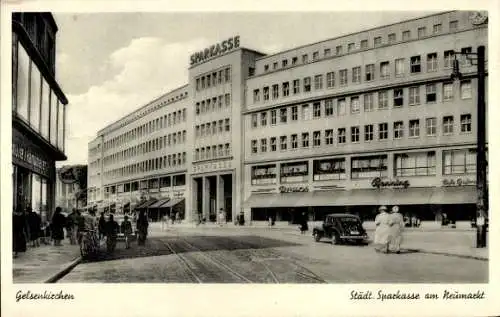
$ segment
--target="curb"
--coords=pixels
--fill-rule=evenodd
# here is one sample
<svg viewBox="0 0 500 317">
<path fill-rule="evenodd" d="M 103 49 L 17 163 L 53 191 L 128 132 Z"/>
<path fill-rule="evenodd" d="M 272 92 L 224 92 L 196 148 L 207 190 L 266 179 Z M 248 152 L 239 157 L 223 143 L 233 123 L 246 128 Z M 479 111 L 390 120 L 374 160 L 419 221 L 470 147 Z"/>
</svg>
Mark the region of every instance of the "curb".
<svg viewBox="0 0 500 317">
<path fill-rule="evenodd" d="M 56 283 L 56 282 L 67 274 L 75 267 L 82 262 L 82 257 L 80 256 L 74 260 L 67 265 L 64 269 L 55 274 L 51 277 L 42 283 Z"/>
<path fill-rule="evenodd" d="M 441 255 L 461 258 L 478 260 L 485 261 L 489 261 L 489 257 L 471 255 L 461 254 L 451 253 L 447 252 L 433 251 L 422 249 L 407 249 L 407 250 L 416 252 L 420 253 L 429 254 Z"/>
</svg>

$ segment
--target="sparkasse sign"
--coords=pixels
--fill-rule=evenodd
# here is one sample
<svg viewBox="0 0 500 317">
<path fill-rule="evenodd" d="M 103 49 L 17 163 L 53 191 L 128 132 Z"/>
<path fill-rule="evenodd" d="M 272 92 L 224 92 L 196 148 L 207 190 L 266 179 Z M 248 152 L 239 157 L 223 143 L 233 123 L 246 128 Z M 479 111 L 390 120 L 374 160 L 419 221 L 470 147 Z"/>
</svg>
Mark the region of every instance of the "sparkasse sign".
<svg viewBox="0 0 500 317">
<path fill-rule="evenodd" d="M 206 60 L 223 54 L 239 47 L 240 43 L 240 36 L 235 36 L 228 39 L 204 49 L 204 50 L 197 52 L 191 55 L 190 60 L 190 65 L 194 65 L 198 63 L 202 62 Z"/>
</svg>

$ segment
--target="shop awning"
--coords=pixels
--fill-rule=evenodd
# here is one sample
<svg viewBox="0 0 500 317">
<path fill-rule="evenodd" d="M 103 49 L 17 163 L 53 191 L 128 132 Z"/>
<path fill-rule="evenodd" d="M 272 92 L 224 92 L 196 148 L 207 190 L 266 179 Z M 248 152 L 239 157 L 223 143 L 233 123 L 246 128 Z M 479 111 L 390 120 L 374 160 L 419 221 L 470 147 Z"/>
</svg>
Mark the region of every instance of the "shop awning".
<svg viewBox="0 0 500 317">
<path fill-rule="evenodd" d="M 136 209 L 141 209 L 146 208 L 151 205 L 155 203 L 158 200 L 154 198 L 150 198 L 150 199 L 142 203 L 138 204 L 135 208 Z"/>
<path fill-rule="evenodd" d="M 164 198 L 166 199 L 161 199 L 149 206 L 147 207 L 150 208 L 164 208 L 164 206 L 163 205 L 167 203 L 169 200 L 170 202 L 170 198 Z"/>
<path fill-rule="evenodd" d="M 430 204 L 472 204 L 476 203 L 477 199 L 477 192 L 475 186 L 463 186 L 461 187 L 445 187 L 435 188 L 432 196 L 430 199 Z"/>
<path fill-rule="evenodd" d="M 303 206 L 312 206 L 314 202 L 313 193 L 309 192 L 302 192 L 300 193 L 295 193 L 263 194 L 252 194 L 245 202 L 245 207 L 258 208 L 288 207 Z"/>
<path fill-rule="evenodd" d="M 161 208 L 169 208 L 174 206 L 178 204 L 184 200 L 184 198 L 173 198 L 161 206 Z"/>
</svg>

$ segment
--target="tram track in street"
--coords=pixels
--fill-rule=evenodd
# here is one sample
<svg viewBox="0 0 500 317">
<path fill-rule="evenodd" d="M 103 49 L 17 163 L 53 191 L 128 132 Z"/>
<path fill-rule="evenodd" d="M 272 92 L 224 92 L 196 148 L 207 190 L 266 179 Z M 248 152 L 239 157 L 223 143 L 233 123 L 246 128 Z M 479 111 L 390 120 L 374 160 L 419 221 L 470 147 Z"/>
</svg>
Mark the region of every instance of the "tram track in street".
<svg viewBox="0 0 500 317">
<path fill-rule="evenodd" d="M 184 271 L 187 275 L 191 276 L 192 280 L 196 282 L 197 283 L 203 283 L 199 276 L 195 273 L 189 262 L 185 257 L 185 256 L 175 251 L 174 249 L 169 242 L 160 239 L 157 241 L 159 241 L 164 245 L 170 250 L 171 254 L 175 255 Z"/>
</svg>

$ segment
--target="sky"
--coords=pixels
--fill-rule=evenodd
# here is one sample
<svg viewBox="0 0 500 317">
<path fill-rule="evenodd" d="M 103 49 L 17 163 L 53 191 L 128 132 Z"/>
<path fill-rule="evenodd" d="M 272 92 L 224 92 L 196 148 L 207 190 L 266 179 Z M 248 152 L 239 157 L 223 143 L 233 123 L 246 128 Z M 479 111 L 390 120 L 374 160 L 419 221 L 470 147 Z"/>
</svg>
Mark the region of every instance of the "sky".
<svg viewBox="0 0 500 317">
<path fill-rule="evenodd" d="M 59 28 L 56 47 L 56 77 L 69 101 L 67 112 L 66 152 L 68 160 L 57 165 L 87 164 L 88 142 L 94 138 L 99 130 L 168 91 L 188 83 L 189 56 L 194 52 L 235 35 L 240 35 L 240 46 L 270 54 L 284 50 L 359 31 L 433 13 L 428 11 L 373 12 L 244 12 L 210 13 L 206 12 L 162 13 L 53 13 Z"/>
</svg>

